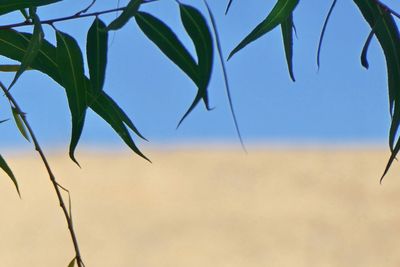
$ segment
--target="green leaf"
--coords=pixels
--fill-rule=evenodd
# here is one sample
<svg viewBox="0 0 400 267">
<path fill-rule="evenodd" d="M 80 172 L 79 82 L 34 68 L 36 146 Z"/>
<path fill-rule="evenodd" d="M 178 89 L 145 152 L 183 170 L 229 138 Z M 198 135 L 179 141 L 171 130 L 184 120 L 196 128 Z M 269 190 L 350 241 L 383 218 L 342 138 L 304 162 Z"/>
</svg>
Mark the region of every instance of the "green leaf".
<svg viewBox="0 0 400 267">
<path fill-rule="evenodd" d="M 20 65 L 4 64 L 5 65 L 0 65 L 0 72 L 16 72 L 20 69 Z M 32 70 L 32 68 L 28 67 L 27 70 Z"/>
<path fill-rule="evenodd" d="M 40 49 L 44 35 L 44 34 L 39 17 L 34 13 L 32 14 L 31 14 L 34 25 L 34 28 L 32 37 L 27 48 L 21 61 L 21 63 L 20 67 L 16 73 L 14 78 L 9 87 L 8 88 L 9 91 L 24 71 L 28 69 L 36 57 Z"/>
<path fill-rule="evenodd" d="M 7 174 L 14 184 L 18 194 L 21 197 L 17 181 L 12 171 L 2 156 L 0 154 L 0 168 Z"/>
<path fill-rule="evenodd" d="M 317 65 L 319 69 L 320 63 L 320 54 L 322 46 L 322 44 L 326 30 L 328 23 L 334 9 L 337 2 L 337 0 L 333 0 L 332 4 L 331 5 L 327 15 L 324 22 L 322 30 L 320 36 L 317 51 Z"/>
<path fill-rule="evenodd" d="M 229 1 L 226 8 L 225 13 L 225 15 L 228 13 L 232 3 L 232 0 L 229 0 Z"/>
<path fill-rule="evenodd" d="M 400 90 L 400 46 L 399 48 L 400 39 L 399 31 L 395 22 L 392 16 L 387 9 L 381 6 L 374 0 L 354 0 L 365 19 L 373 30 L 384 53 L 387 67 L 388 77 L 389 100 L 390 112 L 392 115 L 392 119 L 389 136 L 389 146 L 392 153 L 381 180 L 383 179 L 400 149 L 400 143 L 399 138 L 396 143 L 396 134 L 398 130 L 400 122 Z"/>
<path fill-rule="evenodd" d="M 96 18 L 93 23 L 88 32 L 87 39 L 87 43 L 86 50 L 89 70 L 90 78 L 92 86 L 95 91 L 101 91 L 103 88 L 105 76 L 107 61 L 108 34 L 105 30 L 106 26 L 99 18 Z"/>
<path fill-rule="evenodd" d="M 100 92 L 95 92 L 91 87 L 89 79 L 85 78 L 88 90 L 86 92 L 87 103 L 91 108 L 95 112 L 100 116 L 108 123 L 112 126 L 111 122 L 115 124 L 114 129 L 123 129 L 125 124 L 135 132 L 139 136 L 144 139 L 127 115 L 123 111 L 110 97 L 106 95 L 104 91 Z M 32 35 L 28 33 L 21 33 L 14 30 L 2 30 L 0 33 L 0 54 L 6 57 L 20 62 L 26 50 Z M 32 68 L 37 70 L 47 75 L 60 85 L 64 87 L 62 79 L 58 69 L 56 48 L 50 43 L 45 40 L 43 42 L 40 51 L 32 64 Z M 101 104 L 97 103 L 99 96 L 101 96 L 102 101 L 106 102 L 109 108 L 114 110 L 112 119 L 101 107 Z M 133 142 L 126 128 L 124 129 L 120 135 L 126 143 L 130 144 L 130 146 L 138 150 L 136 146 L 132 145 Z M 96 104 L 91 105 L 94 101 Z M 129 137 L 125 137 L 127 133 Z"/>
<path fill-rule="evenodd" d="M 42 6 L 52 4 L 60 1 L 62 0 L 1 0 L 0 3 L 0 15 L 2 15 L 10 12 L 15 11 L 26 8 Z"/>
<path fill-rule="evenodd" d="M 201 99 L 203 99 L 207 109 L 210 110 L 207 89 L 211 78 L 213 63 L 213 42 L 209 27 L 203 15 L 196 9 L 191 6 L 179 4 L 182 23 L 186 31 L 194 44 L 198 60 L 199 80 L 195 81 L 195 82 L 198 87 L 198 92 L 191 106 L 181 120 L 180 124 L 186 116 L 191 112 Z"/>
<path fill-rule="evenodd" d="M 133 141 L 124 123 L 121 119 L 119 111 L 115 107 L 115 102 L 108 96 L 103 92 L 97 94 L 97 97 L 90 103 L 90 107 L 110 125 L 128 146 L 137 154 L 147 160 L 151 162 L 138 148 Z"/>
<path fill-rule="evenodd" d="M 228 58 L 229 59 L 236 53 L 250 43 L 254 41 L 267 33 L 286 20 L 289 15 L 291 14 L 298 4 L 299 0 L 278 0 L 276 4 L 265 20 L 255 27 L 253 31 L 242 40 L 237 47 L 233 49 Z"/>
<path fill-rule="evenodd" d="M 123 27 L 132 17 L 136 15 L 141 4 L 142 4 L 143 0 L 131 0 L 126 7 L 122 12 L 121 15 L 111 22 L 107 28 L 107 30 L 117 30 Z"/>
<path fill-rule="evenodd" d="M 74 267 L 75 265 L 76 258 L 73 258 L 70 263 L 69 263 L 67 267 Z"/>
<path fill-rule="evenodd" d="M 285 21 L 281 23 L 281 29 L 283 38 L 285 53 L 287 63 L 290 76 L 293 82 L 295 79 L 293 71 L 293 27 L 294 29 L 293 22 L 293 18 L 292 14 L 290 14 Z"/>
<path fill-rule="evenodd" d="M 165 23 L 153 16 L 147 13 L 143 12 L 138 12 L 135 17 L 137 23 L 139 27 L 142 31 L 164 54 L 193 80 L 196 84 L 199 79 L 198 75 L 198 71 L 196 63 L 191 55 L 181 42 L 169 27 Z"/>
<path fill-rule="evenodd" d="M 57 45 L 57 63 L 59 72 L 62 82 L 62 84 L 66 91 L 69 106 L 72 117 L 72 132 L 69 153 L 71 159 L 79 165 L 74 156 L 74 152 L 82 132 L 87 107 L 86 102 L 86 91 L 87 91 L 84 72 L 82 54 L 79 46 L 74 38 L 60 31 L 56 31 Z"/>
<path fill-rule="evenodd" d="M 374 30 L 372 29 L 369 34 L 363 47 L 362 52 L 360 57 L 361 63 L 362 66 L 367 69 L 369 68 L 369 63 L 367 57 L 368 49 L 372 39 L 374 35 Z"/>
<path fill-rule="evenodd" d="M 24 138 L 28 141 L 30 141 L 29 136 L 24 123 L 21 117 L 21 116 L 25 116 L 25 114 L 22 114 L 18 113 L 17 109 L 13 107 L 12 108 L 12 112 L 14 120 L 17 126 L 17 127 Z"/>
</svg>

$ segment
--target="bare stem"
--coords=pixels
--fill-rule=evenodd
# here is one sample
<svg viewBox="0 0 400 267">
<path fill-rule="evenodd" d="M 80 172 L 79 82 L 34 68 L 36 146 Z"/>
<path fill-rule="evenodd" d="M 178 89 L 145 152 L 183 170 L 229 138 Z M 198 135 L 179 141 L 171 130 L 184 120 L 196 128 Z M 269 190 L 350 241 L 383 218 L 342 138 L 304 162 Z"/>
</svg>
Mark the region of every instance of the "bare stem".
<svg viewBox="0 0 400 267">
<path fill-rule="evenodd" d="M 7 89 L 1 81 L 0 86 L 5 95 L 12 105 L 20 115 L 22 120 L 26 127 L 30 135 L 36 151 L 37 151 L 45 167 L 53 186 L 59 201 L 59 204 L 63 212 L 66 219 L 71 238 L 74 246 L 75 253 L 75 257 L 78 267 L 84 267 L 80 252 L 76 234 L 73 226 L 72 217 L 65 203 L 61 193 L 60 188 L 68 192 L 65 188 L 59 185 L 51 169 L 47 159 L 43 151 L 40 146 L 35 134 L 27 119 L 25 115 L 14 98 Z"/>
</svg>

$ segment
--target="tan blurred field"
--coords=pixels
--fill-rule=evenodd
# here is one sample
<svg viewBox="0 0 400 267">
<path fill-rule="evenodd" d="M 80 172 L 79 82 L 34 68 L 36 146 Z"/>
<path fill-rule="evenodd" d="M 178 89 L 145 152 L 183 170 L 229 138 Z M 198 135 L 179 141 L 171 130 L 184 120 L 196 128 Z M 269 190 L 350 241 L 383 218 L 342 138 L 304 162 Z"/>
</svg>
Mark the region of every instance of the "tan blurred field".
<svg viewBox="0 0 400 267">
<path fill-rule="evenodd" d="M 79 169 L 64 156 L 53 152 L 49 157 L 60 182 L 72 191 L 74 221 L 87 267 L 262 267 L 363 266 L 400 266 L 400 170 L 397 162 L 381 186 L 378 181 L 388 157 L 388 151 L 376 149 L 345 149 L 250 150 L 249 154 L 229 149 L 196 150 L 184 149 L 177 151 L 165 149 L 148 153 L 154 164 L 149 164 L 128 153 L 104 152 L 78 153 L 83 170 Z M 0 181 L 1 210 L 0 237 L 0 266 L 21 267 L 66 266 L 74 255 L 64 219 L 47 176 L 37 157 L 33 154 L 12 153 L 8 160 L 19 179 L 23 198 L 19 200 L 9 180 L 3 176 Z"/>
</svg>

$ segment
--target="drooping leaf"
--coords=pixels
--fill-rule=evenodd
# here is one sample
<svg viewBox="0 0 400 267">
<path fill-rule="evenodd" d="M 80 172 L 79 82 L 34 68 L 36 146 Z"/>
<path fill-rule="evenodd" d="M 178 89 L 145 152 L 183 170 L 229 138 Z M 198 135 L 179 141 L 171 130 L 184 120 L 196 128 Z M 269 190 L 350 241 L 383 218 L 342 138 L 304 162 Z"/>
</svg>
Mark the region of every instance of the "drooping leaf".
<svg viewBox="0 0 400 267">
<path fill-rule="evenodd" d="M 203 99 L 207 109 L 210 110 L 207 91 L 212 72 L 214 51 L 212 36 L 205 18 L 203 16 L 198 10 L 193 7 L 188 5 L 180 4 L 180 13 L 182 22 L 185 29 L 194 44 L 198 60 L 197 64 L 199 73 L 199 80 L 195 82 L 198 87 L 198 92 L 191 106 L 184 117 L 191 112 L 201 99 Z"/>
<path fill-rule="evenodd" d="M 14 184 L 15 187 L 19 196 L 21 196 L 20 193 L 17 181 L 12 171 L 2 156 L 0 154 L 0 168 L 7 174 Z"/>
<path fill-rule="evenodd" d="M 22 116 L 26 115 L 24 114 L 20 114 L 16 108 L 12 107 L 12 112 L 14 120 L 22 136 L 28 141 L 30 141 L 29 136 L 24 123 L 21 117 Z"/>
<path fill-rule="evenodd" d="M 241 134 L 239 125 L 236 116 L 235 112 L 231 95 L 228 77 L 224 59 L 219 36 L 218 31 L 217 25 L 210 7 L 209 6 L 206 0 L 204 2 L 206 6 L 209 16 L 211 20 L 211 23 L 215 37 L 217 49 L 223 74 L 226 92 L 227 93 L 228 101 L 232 116 L 236 131 L 242 147 L 245 152 L 246 150 Z"/>
<path fill-rule="evenodd" d="M 135 16 L 138 11 L 139 8 L 143 1 L 144 0 L 131 0 L 126 7 L 122 12 L 116 19 L 111 22 L 107 28 L 107 30 L 117 30 L 123 27 L 131 18 Z"/>
<path fill-rule="evenodd" d="M 80 138 L 83 128 L 87 106 L 86 103 L 86 91 L 87 91 L 84 72 L 82 54 L 79 46 L 74 38 L 60 31 L 56 31 L 57 45 L 57 63 L 59 72 L 62 82 L 62 84 L 66 91 L 69 106 L 72 118 L 72 132 L 69 153 L 71 159 L 79 165 L 74 156 L 74 152 Z"/>
<path fill-rule="evenodd" d="M 372 39 L 374 35 L 374 30 L 372 29 L 369 34 L 363 47 L 362 52 L 360 57 L 361 63 L 362 66 L 367 69 L 369 68 L 369 64 L 367 56 L 368 49 Z"/>
<path fill-rule="evenodd" d="M 399 45 L 400 41 L 400 37 L 398 28 L 392 16 L 387 9 L 379 5 L 379 3 L 373 0 L 354 0 L 367 22 L 373 30 L 384 53 L 387 67 L 390 114 L 392 114 L 392 119 L 389 136 L 389 146 L 392 153 L 385 170 L 382 179 L 386 174 L 400 149 L 400 145 L 399 138 L 396 143 L 396 134 L 398 130 L 400 122 L 400 49 Z"/>
<path fill-rule="evenodd" d="M 2 15 L 10 12 L 15 11 L 26 8 L 42 6 L 52 4 L 60 1 L 62 0 L 1 0 L 0 3 L 0 15 Z"/>
<path fill-rule="evenodd" d="M 105 76 L 107 61 L 108 34 L 105 30 L 106 25 L 98 18 L 96 18 L 93 23 L 88 32 L 87 39 L 87 44 L 86 49 L 90 78 L 92 86 L 95 91 L 101 91 L 103 88 Z"/>
<path fill-rule="evenodd" d="M 113 129 L 123 129 L 124 125 L 125 124 L 135 132 L 139 136 L 144 139 L 127 115 L 123 111 L 104 91 L 100 92 L 94 92 L 91 87 L 89 79 L 85 78 L 85 82 L 87 86 L 86 96 L 87 102 L 91 109 L 106 121 L 111 126 L 111 122 L 118 126 L 113 126 Z M 0 33 L 0 54 L 6 57 L 20 62 L 26 50 L 32 35 L 28 33 L 21 33 L 14 30 L 2 30 Z M 50 43 L 43 39 L 43 42 L 39 52 L 36 58 L 32 64 L 32 68 L 37 70 L 47 75 L 60 85 L 64 87 L 58 68 L 56 52 L 56 48 Z M 105 103 L 106 102 L 109 108 L 114 110 L 112 118 L 110 118 L 110 114 L 108 114 L 101 109 L 102 104 L 92 105 L 89 103 L 96 102 L 99 95 Z M 137 150 L 136 146 L 132 145 L 133 141 L 129 135 L 129 132 L 125 130 L 120 134 L 117 132 L 124 141 Z"/>
<path fill-rule="evenodd" d="M 226 8 L 225 13 L 225 15 L 228 13 L 231 6 L 233 0 L 229 0 L 229 1 Z"/>
<path fill-rule="evenodd" d="M 333 0 L 332 4 L 331 5 L 327 15 L 324 22 L 322 30 L 320 36 L 317 51 L 317 65 L 319 69 L 320 63 L 320 54 L 322 46 L 323 39 L 325 34 L 328 23 L 335 6 L 337 2 L 337 0 Z"/>
<path fill-rule="evenodd" d="M 34 13 L 32 14 L 31 14 L 34 25 L 34 28 L 32 37 L 26 50 L 22 59 L 20 67 L 16 73 L 13 80 L 8 88 L 9 91 L 24 71 L 28 69 L 36 57 L 40 49 L 44 36 L 44 34 L 39 17 Z"/>
<path fill-rule="evenodd" d="M 298 4 L 299 0 L 278 0 L 276 4 L 266 18 L 266 19 L 256 26 L 253 31 L 249 34 L 240 42 L 238 46 L 233 49 L 228 58 L 229 59 L 236 53 L 250 43 L 256 40 L 267 33 L 286 20 L 289 15 L 291 14 Z"/>
<path fill-rule="evenodd" d="M 27 20 L 29 19 L 29 16 L 26 10 L 27 9 L 20 9 L 20 11 L 24 18 Z"/>
<path fill-rule="evenodd" d="M 0 72 L 16 72 L 20 69 L 20 65 L 4 64 L 5 65 L 0 65 Z M 32 68 L 28 67 L 27 70 L 32 70 Z"/>
<path fill-rule="evenodd" d="M 109 124 L 129 147 L 137 154 L 147 160 L 150 161 L 138 148 L 135 144 L 130 135 L 129 132 L 124 124 L 123 120 L 121 120 L 120 113 L 115 108 L 114 101 L 109 101 L 112 99 L 103 92 L 100 92 L 94 100 L 90 103 L 90 107 L 100 116 L 109 123 Z"/>
<path fill-rule="evenodd" d="M 290 76 L 293 82 L 295 79 L 293 71 L 293 22 L 293 18 L 292 14 L 290 14 L 285 21 L 281 23 L 281 28 L 284 45 L 286 59 Z"/>
<path fill-rule="evenodd" d="M 166 24 L 157 18 L 145 12 L 138 12 L 135 17 L 137 23 L 139 27 L 142 31 L 164 54 L 175 64 L 183 71 L 197 84 L 198 79 L 199 80 L 197 67 L 196 63 L 191 55 L 174 33 Z"/>
</svg>

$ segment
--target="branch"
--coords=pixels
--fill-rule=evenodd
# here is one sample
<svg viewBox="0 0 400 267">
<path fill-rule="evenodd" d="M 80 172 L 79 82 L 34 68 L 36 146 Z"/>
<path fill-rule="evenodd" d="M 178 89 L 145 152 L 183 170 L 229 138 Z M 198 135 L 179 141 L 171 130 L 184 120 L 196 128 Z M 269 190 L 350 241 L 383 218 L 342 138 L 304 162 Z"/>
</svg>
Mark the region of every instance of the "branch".
<svg viewBox="0 0 400 267">
<path fill-rule="evenodd" d="M 30 135 L 36 151 L 38 152 L 48 174 L 56 193 L 60 206 L 63 211 L 64 215 L 66 219 L 71 238 L 73 242 L 75 253 L 75 257 L 78 267 L 84 267 L 80 252 L 76 234 L 74 230 L 71 214 L 69 212 L 66 206 L 60 191 L 60 188 L 67 191 L 69 195 L 69 192 L 65 188 L 59 185 L 51 169 L 47 159 L 43 151 L 40 146 L 35 134 L 27 119 L 25 115 L 14 98 L 7 89 L 1 81 L 0 86 L 5 95 L 11 104 L 16 110 L 20 114 L 21 118 L 27 129 Z"/>
</svg>

